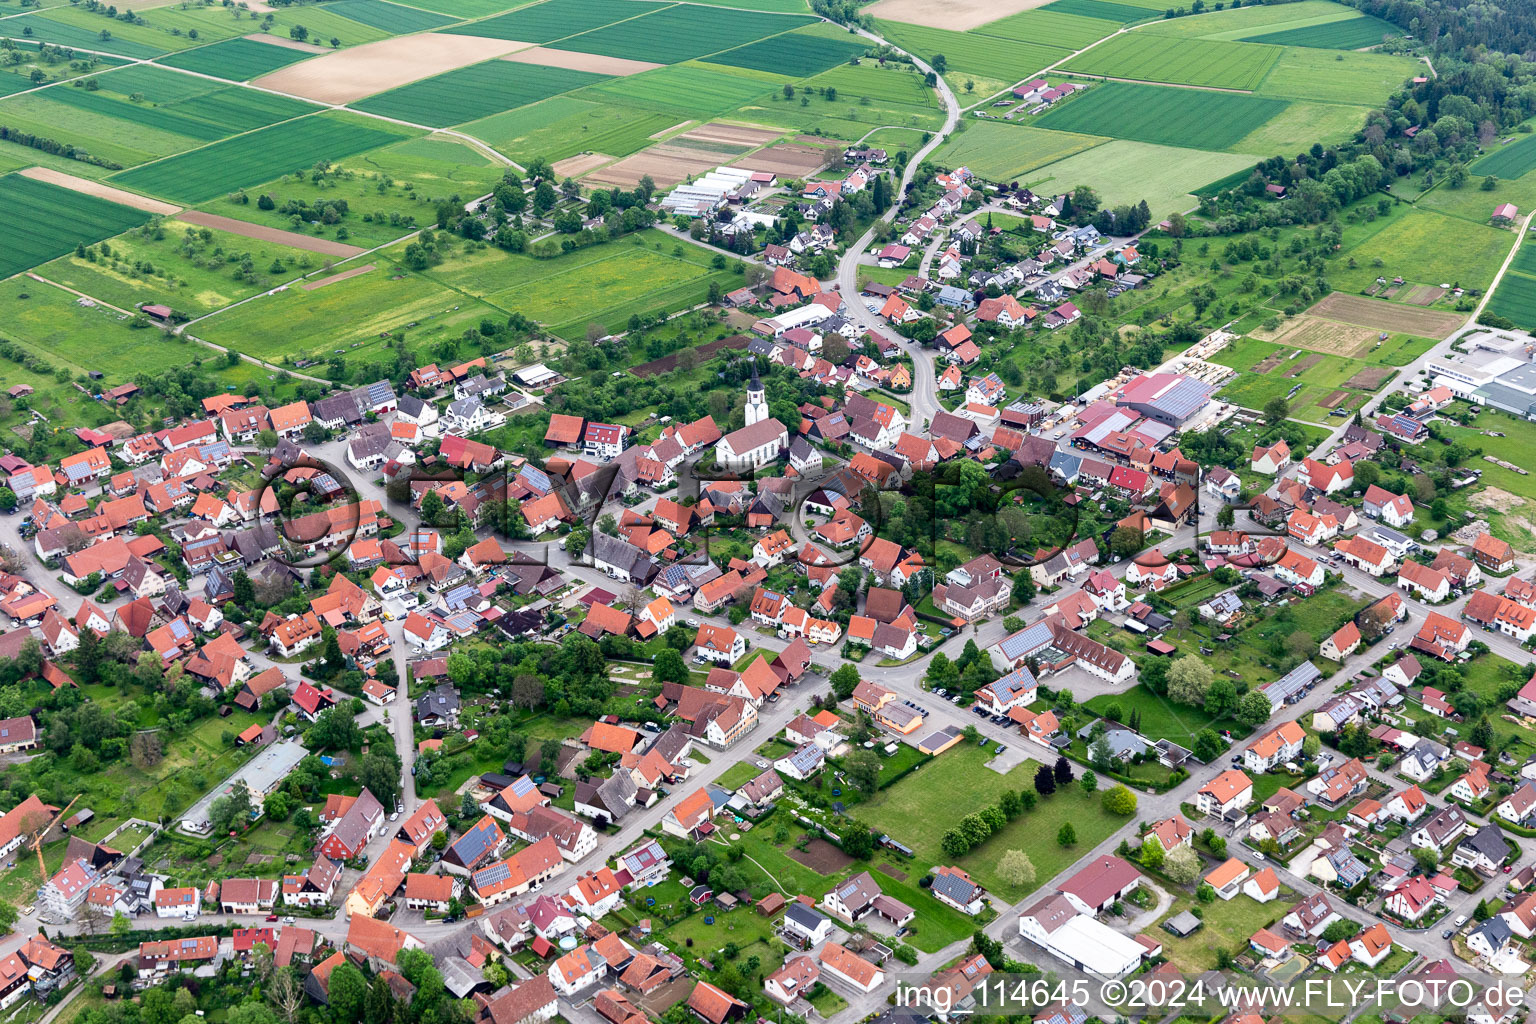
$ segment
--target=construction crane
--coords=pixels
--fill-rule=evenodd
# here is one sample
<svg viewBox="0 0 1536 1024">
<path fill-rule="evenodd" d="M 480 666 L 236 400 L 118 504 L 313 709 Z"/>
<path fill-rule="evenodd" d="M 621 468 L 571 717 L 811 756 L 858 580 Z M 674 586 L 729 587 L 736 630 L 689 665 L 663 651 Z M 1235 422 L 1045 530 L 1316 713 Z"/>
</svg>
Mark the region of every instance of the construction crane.
<svg viewBox="0 0 1536 1024">
<path fill-rule="evenodd" d="M 33 843 L 33 848 L 38 858 L 40 885 L 46 884 L 48 880 L 41 851 L 41 846 L 44 840 L 54 827 L 80 798 L 78 794 L 55 816 L 40 830 Z"/>
</svg>

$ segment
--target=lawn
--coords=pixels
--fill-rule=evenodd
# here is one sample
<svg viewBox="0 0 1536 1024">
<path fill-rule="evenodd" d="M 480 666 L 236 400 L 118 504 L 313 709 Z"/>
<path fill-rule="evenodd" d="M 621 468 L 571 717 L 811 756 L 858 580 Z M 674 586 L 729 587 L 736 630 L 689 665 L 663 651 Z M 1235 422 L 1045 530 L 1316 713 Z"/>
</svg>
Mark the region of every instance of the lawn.
<svg viewBox="0 0 1536 1024">
<path fill-rule="evenodd" d="M 541 156 L 554 162 L 585 151 L 599 152 L 616 157 L 629 155 L 651 144 L 653 136 L 677 125 L 679 120 L 675 112 L 660 113 L 609 102 L 597 103 L 566 96 L 559 96 L 529 106 L 499 114 L 462 126 L 465 132 L 483 140 L 514 159 L 524 161 Z"/>
<path fill-rule="evenodd" d="M 445 127 L 476 119 L 607 80 L 608 76 L 575 70 L 497 60 L 491 60 L 422 80 L 369 97 L 351 105 L 359 110 L 435 127 Z"/>
<path fill-rule="evenodd" d="M 1116 37 L 1067 62 L 1066 69 L 1088 74 L 1216 88 L 1250 90 L 1257 88 L 1281 54 L 1281 47 L 1219 40 L 1188 39 L 1143 32 L 1133 32 Z"/>
<path fill-rule="evenodd" d="M 1536 166 L 1536 134 L 1528 134 L 1511 142 L 1492 149 L 1469 167 L 1470 172 L 1477 175 L 1492 175 L 1502 178 L 1516 178 L 1522 176 Z"/>
<path fill-rule="evenodd" d="M 962 743 L 860 805 L 857 814 L 868 823 L 914 849 L 916 865 L 958 863 L 990 891 L 1013 903 L 1049 880 L 1127 821 L 1104 813 L 1097 799 L 1089 799 L 1075 783 L 1037 804 L 1035 810 L 1021 816 L 957 862 L 943 854 L 939 839 L 956 821 L 955 813 L 940 813 L 940 808 L 963 808 L 967 812 L 997 803 L 1005 790 L 1032 790 L 1037 761 L 1026 761 L 1004 776 L 984 766 L 992 754 L 974 745 Z M 1025 849 L 1036 867 L 1036 883 L 1022 887 L 1006 884 L 996 874 L 996 865 L 1006 850 Z M 1062 823 L 1072 821 L 1079 836 L 1076 846 L 1064 849 L 1053 841 Z"/>
<path fill-rule="evenodd" d="M 887 39 L 926 60 L 939 53 L 943 54 L 951 71 L 969 72 L 1012 83 L 1029 77 L 1035 73 L 1066 58 L 1071 51 L 1064 47 L 966 32 L 960 32 L 887 21 L 876 21 L 877 31 Z"/>
<path fill-rule="evenodd" d="M 1118 705 L 1123 712 L 1121 720 L 1126 722 L 1133 713 L 1140 715 L 1140 732 L 1151 739 L 1167 739 L 1187 748 L 1192 747 L 1195 735 L 1207 728 L 1243 732 L 1243 727 L 1234 721 L 1214 718 L 1201 709 L 1177 704 L 1153 692 L 1141 683 L 1117 694 L 1104 694 L 1091 699 L 1083 705 L 1100 716 L 1112 705 Z"/>
<path fill-rule="evenodd" d="M 1301 47 L 1285 47 L 1257 91 L 1260 95 L 1343 103 L 1355 105 L 1377 105 L 1402 86 L 1406 80 L 1423 71 L 1423 65 L 1409 57 L 1374 53 L 1341 52 Z"/>
<path fill-rule="evenodd" d="M 1126 83 L 1111 83 L 1096 85 L 1028 122 L 1038 127 L 1160 144 L 1217 150 L 1233 146 L 1285 110 L 1285 102 L 1269 98 Z"/>
<path fill-rule="evenodd" d="M 335 161 L 394 142 L 411 133 L 409 129 L 374 121 L 367 124 L 328 113 L 290 121 L 115 175 L 114 180 L 127 187 L 188 202 L 202 202 L 233 190 L 253 186 L 323 160 Z"/>
<path fill-rule="evenodd" d="M 1159 927 L 1148 930 L 1163 946 L 1164 954 L 1183 974 L 1194 975 L 1217 967 L 1218 951 L 1223 949 L 1234 954 L 1247 949 L 1248 940 L 1256 931 L 1279 921 L 1285 914 L 1292 901 L 1282 894 L 1281 898 L 1262 904 L 1241 893 L 1235 898 L 1225 901 L 1218 899 L 1208 904 L 1199 905 L 1204 916 L 1202 927 L 1186 938 L 1179 938 Z M 1182 898 L 1175 901 L 1163 921 L 1197 906 L 1192 900 Z"/>
<path fill-rule="evenodd" d="M 1279 30 L 1245 37 L 1248 41 L 1281 45 L 1344 50 L 1355 50 L 1380 44 L 1388 36 L 1399 36 L 1403 33 L 1394 25 L 1369 15 L 1356 16 L 1312 25 Z"/>
<path fill-rule="evenodd" d="M 129 207 L 15 174 L 0 177 L 0 207 L 9 211 L 9 241 L 0 253 L 0 277 L 8 277 L 74 249 L 78 243 L 93 243 L 146 222 L 150 214 Z"/>
<path fill-rule="evenodd" d="M 1063 191 L 1085 184 L 1094 188 L 1104 203 L 1125 204 L 1146 201 L 1155 219 L 1191 209 L 1198 204 L 1189 192 L 1206 182 L 1249 166 L 1252 159 L 1234 154 L 1203 151 L 1124 140 L 1116 140 L 1040 168 L 1025 177 L 1030 188 Z"/>
<path fill-rule="evenodd" d="M 470 24 L 456 27 L 453 34 L 479 36 L 538 43 L 545 43 L 659 9 L 667 5 L 653 0 L 547 0 L 543 2 Z M 427 4 L 427 9 L 438 10 L 442 8 Z"/>
<path fill-rule="evenodd" d="M 1410 282 L 1434 285 L 1447 284 L 1477 289 L 1486 288 L 1516 240 L 1512 233 L 1485 225 L 1472 224 L 1429 210 L 1409 209 L 1359 245 L 1340 254 L 1353 258 L 1358 265 L 1354 270 L 1335 262 L 1328 275 L 1340 291 L 1358 291 L 1370 285 L 1378 276 L 1400 276 Z M 1458 239 L 1455 247 L 1442 244 L 1448 236 Z"/>
<path fill-rule="evenodd" d="M 641 15 L 621 24 L 610 25 L 550 43 L 554 48 L 663 63 L 675 63 L 731 49 L 810 23 L 812 19 L 805 17 L 679 5 Z"/>
<path fill-rule="evenodd" d="M 771 39 L 754 42 L 711 57 L 711 63 L 758 70 L 796 77 L 811 75 L 830 68 L 868 50 L 870 44 L 841 32 L 837 38 L 823 33 L 821 26 L 797 30 Z"/>
<path fill-rule="evenodd" d="M 762 774 L 762 770 L 747 762 L 737 762 L 730 767 L 716 780 L 716 784 L 727 790 L 734 791 Z"/>
</svg>

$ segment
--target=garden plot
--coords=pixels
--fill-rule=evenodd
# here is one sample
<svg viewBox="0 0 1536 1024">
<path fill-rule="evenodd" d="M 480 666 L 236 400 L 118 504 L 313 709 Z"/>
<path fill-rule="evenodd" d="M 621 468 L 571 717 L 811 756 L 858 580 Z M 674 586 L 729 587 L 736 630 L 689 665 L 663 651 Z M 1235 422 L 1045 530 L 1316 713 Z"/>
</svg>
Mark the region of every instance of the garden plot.
<svg viewBox="0 0 1536 1024">
<path fill-rule="evenodd" d="M 615 159 L 612 155 L 594 152 L 579 155 L 555 162 L 551 166 L 556 176 L 561 179 L 569 177 L 576 178 Z"/>
<path fill-rule="evenodd" d="M 821 169 L 830 161 L 829 153 L 823 147 L 789 143 L 774 146 L 735 160 L 732 165 L 754 171 L 764 171 L 791 178 L 803 178 Z"/>
<path fill-rule="evenodd" d="M 690 130 L 677 137 L 708 143 L 718 143 L 733 146 L 758 146 L 777 139 L 782 133 L 773 129 L 751 127 L 714 122 L 710 122 Z"/>
<path fill-rule="evenodd" d="M 623 159 L 587 176 L 584 181 L 588 183 L 632 188 L 648 175 L 659 187 L 665 188 L 715 168 L 736 156 L 735 152 L 662 143 Z"/>
<path fill-rule="evenodd" d="M 1334 292 L 1307 310 L 1308 314 L 1330 320 L 1367 327 L 1377 331 L 1398 332 L 1439 339 L 1446 337 L 1466 320 L 1463 314 L 1434 311 Z"/>
<path fill-rule="evenodd" d="M 1363 326 L 1340 323 L 1314 316 L 1302 315 L 1287 320 L 1272 332 L 1259 329 L 1252 332 L 1252 336 L 1258 339 L 1295 348 L 1349 357 L 1354 357 L 1368 351 L 1377 340 L 1379 331 Z"/>
<path fill-rule="evenodd" d="M 532 45 L 521 41 L 437 33 L 382 40 L 336 52 L 265 75 L 253 83 L 259 87 L 328 103 L 349 103 L 406 84 L 503 55 Z"/>
</svg>

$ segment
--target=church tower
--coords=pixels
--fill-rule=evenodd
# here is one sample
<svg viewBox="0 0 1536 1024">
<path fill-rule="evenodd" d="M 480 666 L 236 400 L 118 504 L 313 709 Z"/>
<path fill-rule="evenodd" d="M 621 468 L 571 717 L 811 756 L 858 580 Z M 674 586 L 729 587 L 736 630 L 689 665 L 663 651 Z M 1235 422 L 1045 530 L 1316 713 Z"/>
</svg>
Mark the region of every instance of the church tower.
<svg viewBox="0 0 1536 1024">
<path fill-rule="evenodd" d="M 759 377 L 754 358 L 752 376 L 747 389 L 747 400 L 745 408 L 745 425 L 750 426 L 769 418 L 769 411 L 766 401 L 764 388 Z"/>
</svg>

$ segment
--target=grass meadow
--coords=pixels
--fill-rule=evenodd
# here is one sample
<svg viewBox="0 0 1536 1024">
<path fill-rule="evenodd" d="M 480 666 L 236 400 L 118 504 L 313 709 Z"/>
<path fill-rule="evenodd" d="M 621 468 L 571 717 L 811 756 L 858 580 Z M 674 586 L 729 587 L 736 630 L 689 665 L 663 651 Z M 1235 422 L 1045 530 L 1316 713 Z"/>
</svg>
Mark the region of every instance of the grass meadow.
<svg viewBox="0 0 1536 1024">
<path fill-rule="evenodd" d="M 483 140 L 514 159 L 521 161 L 540 156 L 556 161 L 588 150 L 618 157 L 629 155 L 651 144 L 652 136 L 678 124 L 681 119 L 675 111 L 662 113 L 610 102 L 598 103 L 567 96 L 557 96 L 529 106 L 488 117 L 464 126 L 463 130 Z"/>
<path fill-rule="evenodd" d="M 1169 19 L 1147 26 L 1141 30 L 1160 34 L 1209 39 L 1243 40 L 1257 35 L 1358 17 L 1356 10 L 1333 0 L 1296 0 L 1285 4 L 1230 7 L 1222 11 L 1207 10 L 1198 16 Z"/>
<path fill-rule="evenodd" d="M 1118 26 L 1116 21 L 1063 12 L 1054 4 L 1049 7 L 1029 10 L 989 23 L 976 31 L 989 35 L 1029 42 L 1038 42 L 1073 50 L 1080 49 L 1114 32 Z"/>
<path fill-rule="evenodd" d="M 686 117 L 707 118 L 733 110 L 777 88 L 783 80 L 771 81 L 771 76 L 759 71 L 694 63 L 685 63 L 654 69 L 637 75 L 604 80 L 582 94 L 583 99 L 600 99 L 604 104 L 618 102 L 649 110 L 667 111 L 675 124 Z"/>
<path fill-rule="evenodd" d="M 1381 44 L 1385 37 L 1402 35 L 1401 30 L 1389 23 L 1368 15 L 1273 31 L 1246 37 L 1247 41 L 1280 45 L 1345 50 L 1354 50 Z"/>
<path fill-rule="evenodd" d="M 1423 65 L 1408 57 L 1373 53 L 1342 52 L 1300 47 L 1285 47 L 1256 91 L 1265 96 L 1371 106 L 1380 104 L 1409 78 L 1422 72 Z"/>
<path fill-rule="evenodd" d="M 659 63 L 676 63 L 735 48 L 809 23 L 809 18 L 685 5 L 666 8 L 550 43 L 556 48 Z"/>
<path fill-rule="evenodd" d="M 945 55 L 950 72 L 970 73 L 1004 81 L 1010 84 L 1066 58 L 1071 51 L 1064 47 L 968 32 L 959 32 L 880 20 L 876 26 L 881 35 L 925 60 L 940 52 Z"/>
<path fill-rule="evenodd" d="M 1030 188 L 1060 193 L 1082 184 L 1093 187 L 1105 203 L 1120 204 L 1146 200 L 1155 220 L 1190 209 L 1197 205 L 1189 190 L 1252 164 L 1252 158 L 1234 154 L 1188 149 L 1122 140 L 1115 140 L 1043 167 L 1025 177 Z"/>
<path fill-rule="evenodd" d="M 1357 291 L 1368 286 L 1379 276 L 1402 276 L 1407 282 L 1433 285 L 1446 284 L 1478 289 L 1486 288 L 1516 240 L 1510 232 L 1451 218 L 1433 211 L 1412 209 L 1394 218 L 1390 224 L 1348 252 L 1358 265 L 1354 270 L 1336 263 L 1330 268 L 1329 277 L 1339 290 Z M 1445 245 L 1446 238 L 1456 238 L 1456 245 Z"/>
<path fill-rule="evenodd" d="M 1473 163 L 1469 169 L 1475 175 L 1491 175 L 1501 178 L 1518 178 L 1536 167 L 1536 134 L 1527 134 L 1513 142 L 1491 150 Z"/>
</svg>

